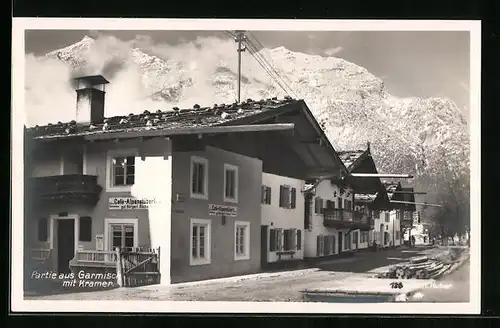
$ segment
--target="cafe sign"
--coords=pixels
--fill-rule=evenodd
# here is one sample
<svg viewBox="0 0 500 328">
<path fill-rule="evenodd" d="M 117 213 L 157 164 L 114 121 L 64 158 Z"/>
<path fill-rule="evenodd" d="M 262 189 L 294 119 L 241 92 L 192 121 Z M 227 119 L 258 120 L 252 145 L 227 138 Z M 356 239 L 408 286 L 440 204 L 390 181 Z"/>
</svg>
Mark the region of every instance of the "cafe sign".
<svg viewBox="0 0 500 328">
<path fill-rule="evenodd" d="M 209 215 L 212 216 L 220 216 L 235 217 L 237 216 L 238 208 L 233 206 L 219 205 L 213 204 L 209 204 Z"/>
<path fill-rule="evenodd" d="M 162 203 L 154 198 L 149 199 L 147 198 L 138 199 L 131 197 L 109 197 L 109 210 L 129 210 L 144 209 L 148 209 L 152 207 Z"/>
</svg>

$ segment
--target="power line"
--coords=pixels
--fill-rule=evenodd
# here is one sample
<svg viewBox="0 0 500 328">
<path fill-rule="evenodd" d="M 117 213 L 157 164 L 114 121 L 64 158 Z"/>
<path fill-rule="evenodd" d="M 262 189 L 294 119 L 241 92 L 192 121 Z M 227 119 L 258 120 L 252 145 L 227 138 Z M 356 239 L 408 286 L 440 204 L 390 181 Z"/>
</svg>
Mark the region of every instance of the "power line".
<svg viewBox="0 0 500 328">
<path fill-rule="evenodd" d="M 289 91 L 292 94 L 296 97 L 296 95 L 292 88 L 288 85 L 288 84 L 280 75 L 276 70 L 260 52 L 252 41 L 252 40 L 247 39 L 247 45 L 251 46 L 256 53 L 257 56 L 262 60 L 269 71 L 271 71 L 275 78 L 279 80 L 281 84 L 285 86 Z M 263 45 L 259 43 L 262 47 L 263 50 Z M 255 37 L 255 36 L 253 38 L 257 39 Z"/>
<path fill-rule="evenodd" d="M 263 60 L 258 54 L 253 45 L 247 45 L 250 53 L 266 72 L 282 89 L 287 95 L 290 95 L 290 93 L 287 89 L 285 85 L 279 81 L 279 80 L 267 66 Z"/>
<path fill-rule="evenodd" d="M 252 33 L 248 33 L 255 41 L 250 40 L 247 36 L 244 41 L 247 48 L 252 56 L 257 62 L 283 91 L 288 95 L 292 95 L 296 96 L 292 89 L 283 79 L 274 68 L 260 52 L 258 48 L 255 44 L 256 42 L 263 50 L 263 46 Z M 228 35 L 236 39 L 238 38 L 238 34 L 230 31 L 223 31 Z"/>
<path fill-rule="evenodd" d="M 252 32 L 248 32 L 249 35 L 260 48 L 261 49 L 265 49 L 265 48 L 262 44 L 255 36 Z M 291 84 L 291 81 L 286 76 L 283 76 L 283 79 L 290 84 Z M 265 59 L 265 56 L 264 57 Z M 272 62 L 272 59 L 271 60 Z"/>
</svg>

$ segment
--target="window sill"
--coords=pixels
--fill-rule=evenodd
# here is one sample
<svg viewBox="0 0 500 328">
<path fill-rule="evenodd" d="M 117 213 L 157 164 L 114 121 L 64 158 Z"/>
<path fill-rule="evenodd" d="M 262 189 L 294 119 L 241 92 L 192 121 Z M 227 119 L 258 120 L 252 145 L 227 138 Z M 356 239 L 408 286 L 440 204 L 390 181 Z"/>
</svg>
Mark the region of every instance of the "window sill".
<svg viewBox="0 0 500 328">
<path fill-rule="evenodd" d="M 208 264 L 212 263 L 211 262 L 211 261 L 206 259 L 204 260 L 199 259 L 201 260 L 191 260 L 190 262 L 190 266 L 209 265 Z"/>
<path fill-rule="evenodd" d="M 191 193 L 190 197 L 194 199 L 204 200 L 208 200 L 208 195 L 204 194 L 197 194 Z"/>
<path fill-rule="evenodd" d="M 224 196 L 224 202 L 229 203 L 237 204 L 238 203 L 238 199 L 236 198 L 225 198 Z"/>
<path fill-rule="evenodd" d="M 245 260 L 249 260 L 250 258 L 250 256 L 248 255 L 239 255 L 241 256 L 235 255 L 234 260 L 236 261 Z"/>
<path fill-rule="evenodd" d="M 134 185 L 129 185 L 131 186 L 107 186 L 106 191 L 107 192 L 131 192 L 132 186 Z"/>
</svg>

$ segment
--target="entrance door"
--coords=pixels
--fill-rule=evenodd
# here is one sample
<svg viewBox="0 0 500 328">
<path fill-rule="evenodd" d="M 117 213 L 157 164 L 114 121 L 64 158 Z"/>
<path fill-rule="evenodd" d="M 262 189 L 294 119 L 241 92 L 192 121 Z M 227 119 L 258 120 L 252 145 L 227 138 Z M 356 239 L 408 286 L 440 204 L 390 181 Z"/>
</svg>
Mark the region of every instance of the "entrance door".
<svg viewBox="0 0 500 328">
<path fill-rule="evenodd" d="M 74 230 L 74 225 L 75 223 L 73 219 L 58 219 L 57 222 L 57 242 L 58 264 L 58 269 L 59 273 L 70 273 L 69 263 L 73 258 L 75 254 L 74 243 L 75 239 Z"/>
<path fill-rule="evenodd" d="M 261 267 L 265 267 L 267 265 L 268 257 L 268 246 L 267 248 L 268 242 L 268 227 L 267 225 L 263 225 L 262 227 L 261 225 Z"/>
<path fill-rule="evenodd" d="M 338 232 L 338 253 L 341 253 L 342 251 L 343 240 L 343 236 L 342 232 Z"/>
<path fill-rule="evenodd" d="M 357 231 L 354 233 L 355 239 L 355 248 L 358 249 L 359 247 L 359 231 Z"/>
</svg>

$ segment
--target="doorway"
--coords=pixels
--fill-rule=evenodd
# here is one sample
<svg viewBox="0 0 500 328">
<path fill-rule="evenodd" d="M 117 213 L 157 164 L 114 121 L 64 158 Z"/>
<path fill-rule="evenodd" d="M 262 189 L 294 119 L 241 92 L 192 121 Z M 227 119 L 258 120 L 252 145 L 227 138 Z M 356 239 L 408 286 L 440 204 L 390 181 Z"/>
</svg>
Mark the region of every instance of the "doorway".
<svg viewBox="0 0 500 328">
<path fill-rule="evenodd" d="M 68 263 L 72 260 L 75 255 L 75 219 L 64 219 L 62 220 L 57 220 L 57 255 L 58 273 L 70 273 L 71 271 Z"/>
<path fill-rule="evenodd" d="M 341 253 L 342 251 L 343 240 L 343 236 L 342 232 L 338 232 L 338 253 Z"/>
<path fill-rule="evenodd" d="M 263 268 L 267 265 L 268 257 L 268 227 L 267 225 L 263 225 L 262 227 L 261 225 L 261 267 Z"/>
</svg>

